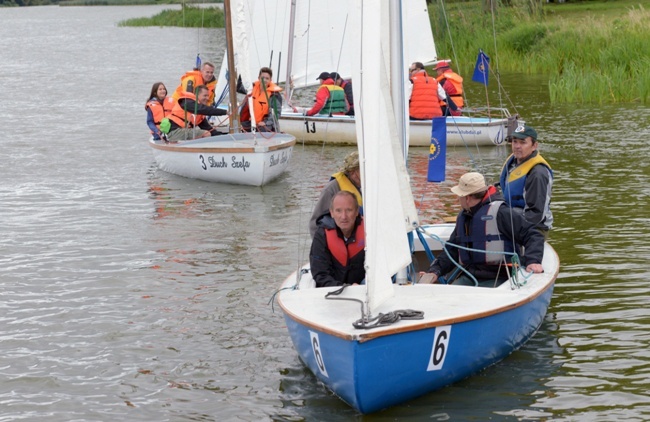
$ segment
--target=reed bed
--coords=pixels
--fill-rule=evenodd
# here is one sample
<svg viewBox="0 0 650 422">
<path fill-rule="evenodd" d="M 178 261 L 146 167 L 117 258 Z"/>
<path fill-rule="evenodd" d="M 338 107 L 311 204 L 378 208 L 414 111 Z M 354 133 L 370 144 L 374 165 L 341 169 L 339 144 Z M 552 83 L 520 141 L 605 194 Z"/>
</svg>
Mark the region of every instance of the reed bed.
<svg viewBox="0 0 650 422">
<path fill-rule="evenodd" d="M 144 18 L 134 18 L 119 22 L 117 26 L 136 26 L 140 27 L 145 26 L 174 26 L 190 28 L 220 28 L 224 27 L 224 14 L 222 9 L 218 7 L 199 7 L 186 5 L 184 4 L 180 10 L 175 10 L 167 9 L 152 17 Z"/>
<path fill-rule="evenodd" d="M 446 28 L 441 1 L 429 8 L 438 53 L 442 58 L 453 55 L 460 72 L 470 76 L 479 47 L 492 57 L 492 70 L 528 73 L 544 73 L 549 75 L 549 89 L 551 101 L 555 103 L 591 103 L 640 102 L 646 104 L 650 99 L 650 42 L 650 12 L 640 5 L 632 7 L 614 17 L 605 15 L 585 14 L 567 19 L 560 17 L 531 17 L 523 6 L 501 7 L 495 17 L 482 13 L 478 3 L 445 4 L 447 19 L 450 29 Z"/>
</svg>

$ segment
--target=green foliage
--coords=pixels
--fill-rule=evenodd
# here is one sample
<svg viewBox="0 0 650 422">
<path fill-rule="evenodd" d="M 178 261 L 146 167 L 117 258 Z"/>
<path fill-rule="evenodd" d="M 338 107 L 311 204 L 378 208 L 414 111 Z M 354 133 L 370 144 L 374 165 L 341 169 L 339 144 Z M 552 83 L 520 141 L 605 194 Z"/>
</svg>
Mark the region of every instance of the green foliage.
<svg viewBox="0 0 650 422">
<path fill-rule="evenodd" d="M 530 15 L 525 1 L 511 0 L 511 7 L 500 6 L 495 15 L 483 13 L 479 2 L 447 3 L 442 10 L 442 0 L 438 0 L 429 8 L 438 54 L 443 59 L 452 56 L 461 74 L 471 74 L 478 49 L 483 49 L 492 59 L 491 69 L 502 71 L 549 74 L 550 99 L 554 102 L 649 102 L 650 84 L 650 13 L 641 6 L 622 11 L 611 2 L 591 1 L 572 5 L 572 18 L 568 20 L 545 13 L 545 19 Z M 600 14 L 589 13 L 591 9 L 600 10 Z M 582 5 L 583 15 L 576 14 Z M 560 10 L 554 6 L 551 10 Z"/>
<path fill-rule="evenodd" d="M 175 26 L 182 27 L 219 28 L 224 27 L 224 14 L 222 9 L 217 7 L 208 7 L 204 8 L 184 5 L 181 10 L 173 10 L 167 9 L 152 17 L 148 18 L 134 18 L 119 22 L 117 26 Z"/>
<path fill-rule="evenodd" d="M 521 54 L 524 54 L 531 51 L 537 50 L 541 41 L 546 37 L 548 30 L 546 26 L 541 24 L 529 24 L 531 25 L 517 26 L 500 36 L 500 40 L 503 45 Z"/>
</svg>

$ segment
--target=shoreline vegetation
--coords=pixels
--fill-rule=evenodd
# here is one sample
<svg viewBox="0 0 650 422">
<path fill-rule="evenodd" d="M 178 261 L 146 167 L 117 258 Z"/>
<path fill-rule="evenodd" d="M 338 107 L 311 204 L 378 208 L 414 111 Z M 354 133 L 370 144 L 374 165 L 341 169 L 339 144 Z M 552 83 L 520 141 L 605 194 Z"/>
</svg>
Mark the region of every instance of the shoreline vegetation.
<svg viewBox="0 0 650 422">
<path fill-rule="evenodd" d="M 650 99 L 650 36 L 650 9 L 643 6 L 641 0 L 598 0 L 544 5 L 538 13 L 530 14 L 527 0 L 510 0 L 510 7 L 499 6 L 494 15 L 483 12 L 481 2 L 450 3 L 439 0 L 434 0 L 428 7 L 438 54 L 442 58 L 451 58 L 462 75 L 471 78 L 479 47 L 491 57 L 491 71 L 549 75 L 549 92 L 551 103 L 648 103 Z"/>
<path fill-rule="evenodd" d="M 491 0 L 496 5 L 494 13 L 484 11 L 490 0 L 455 1 L 451 0 L 428 0 L 429 13 L 439 58 L 451 58 L 455 69 L 469 81 L 472 73 L 479 48 L 491 57 L 491 72 L 545 74 L 549 77 L 548 87 L 551 103 L 637 103 L 648 104 L 650 100 L 650 40 L 650 7 L 642 5 L 645 0 L 569 0 L 565 3 L 543 3 L 539 0 Z M 224 26 L 223 11 L 215 6 L 200 7 L 187 5 L 184 1 L 180 9 L 166 10 L 152 17 L 131 19 L 120 22 L 118 26 L 169 26 L 219 28 Z M 162 4 L 156 0 L 67 0 L 56 4 L 66 5 L 101 5 Z M 0 5 L 14 4 L 30 0 L 0 0 Z M 47 0 L 32 0 L 44 3 L 55 4 Z M 162 0 L 177 5 L 173 0 Z"/>
</svg>

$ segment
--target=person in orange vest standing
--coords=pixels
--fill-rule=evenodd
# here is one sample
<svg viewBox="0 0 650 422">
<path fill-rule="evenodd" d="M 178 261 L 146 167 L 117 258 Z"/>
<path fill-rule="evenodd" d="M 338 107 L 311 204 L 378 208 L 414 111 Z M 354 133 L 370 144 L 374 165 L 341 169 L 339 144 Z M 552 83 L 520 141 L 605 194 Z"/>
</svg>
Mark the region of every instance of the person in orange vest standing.
<svg viewBox="0 0 650 422">
<path fill-rule="evenodd" d="M 163 82 L 155 82 L 152 87 L 149 99 L 145 105 L 145 109 L 147 112 L 147 124 L 150 130 L 154 140 L 158 140 L 162 139 L 163 135 L 160 129 L 160 124 L 164 118 L 170 114 L 176 101 L 171 97 L 167 97 L 167 90 Z"/>
<path fill-rule="evenodd" d="M 209 91 L 209 95 L 207 104 L 211 106 L 214 104 L 215 92 L 217 81 L 214 75 L 215 67 L 211 62 L 205 62 L 201 65 L 200 70 L 196 68 L 191 71 L 186 72 L 181 78 L 181 83 L 176 89 L 172 96 L 177 101 L 179 100 L 184 92 L 194 92 L 199 85 L 205 85 Z"/>
<path fill-rule="evenodd" d="M 251 132 L 251 116 L 250 107 L 248 99 L 252 98 L 252 103 L 256 127 L 259 132 L 275 132 L 279 131 L 278 122 L 282 106 L 282 97 L 280 94 L 282 88 L 276 85 L 272 80 L 272 69 L 266 67 L 262 67 L 259 72 L 258 81 L 253 82 L 253 87 L 243 103 L 240 113 L 240 120 L 244 131 Z"/>
<path fill-rule="evenodd" d="M 455 111 L 453 106 L 449 106 L 445 100 L 439 101 L 444 115 L 460 116 L 464 103 L 463 78 L 459 75 L 451 70 L 449 63 L 446 61 L 439 61 L 435 67 L 437 75 L 436 79 L 443 88 L 448 96 L 454 102 L 456 109 Z"/>
<path fill-rule="evenodd" d="M 439 117 L 443 115 L 440 105 L 440 100 L 444 100 L 446 96 L 444 89 L 438 83 L 435 78 L 428 75 L 421 62 L 413 62 L 409 69 L 409 79 L 412 83 L 409 104 L 409 115 L 411 120 L 429 120 L 435 117 Z"/>
</svg>

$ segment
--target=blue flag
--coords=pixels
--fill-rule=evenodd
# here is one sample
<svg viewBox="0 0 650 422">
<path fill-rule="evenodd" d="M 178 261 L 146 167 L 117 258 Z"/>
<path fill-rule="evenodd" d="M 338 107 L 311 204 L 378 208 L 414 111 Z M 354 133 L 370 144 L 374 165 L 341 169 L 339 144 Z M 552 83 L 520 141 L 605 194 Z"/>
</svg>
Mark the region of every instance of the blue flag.
<svg viewBox="0 0 650 422">
<path fill-rule="evenodd" d="M 489 70 L 489 66 L 490 58 L 481 50 L 479 50 L 479 55 L 478 55 L 474 71 L 472 78 L 472 82 L 473 81 L 483 84 L 486 86 L 488 85 Z"/>
<path fill-rule="evenodd" d="M 436 117 L 432 119 L 432 132 L 429 156 L 427 180 L 430 182 L 441 182 L 445 180 L 446 162 L 446 136 L 447 130 L 445 117 Z"/>
</svg>

